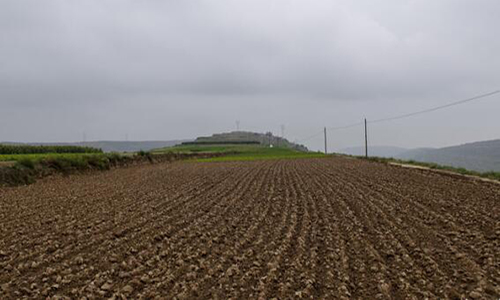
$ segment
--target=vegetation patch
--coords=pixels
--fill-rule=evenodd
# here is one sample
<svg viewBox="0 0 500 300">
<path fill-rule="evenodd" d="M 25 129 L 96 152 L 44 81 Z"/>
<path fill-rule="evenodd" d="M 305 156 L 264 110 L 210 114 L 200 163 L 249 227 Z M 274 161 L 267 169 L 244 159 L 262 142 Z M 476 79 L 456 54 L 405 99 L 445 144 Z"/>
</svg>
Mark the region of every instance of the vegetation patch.
<svg viewBox="0 0 500 300">
<path fill-rule="evenodd" d="M 15 166 L 0 168 L 0 185 L 19 185 L 32 183 L 38 178 L 57 173 L 68 174 L 89 170 L 107 170 L 116 165 L 132 158 L 131 156 L 126 156 L 115 153 L 109 154 L 104 154 L 61 154 L 39 155 L 17 155 L 15 162 Z"/>
<path fill-rule="evenodd" d="M 211 154 L 220 154 L 220 156 L 214 157 L 196 159 L 196 161 L 201 162 L 232 161 L 265 160 L 270 159 L 288 159 L 325 157 L 324 153 L 312 152 L 306 152 L 284 147 L 271 147 L 259 145 L 245 144 L 195 144 L 197 145 L 190 144 L 188 145 L 181 145 L 157 150 L 152 153 L 188 153 Z"/>
<path fill-rule="evenodd" d="M 17 162 L 23 160 L 30 160 L 37 161 L 58 158 L 75 159 L 83 156 L 87 156 L 106 155 L 102 153 L 87 154 L 89 153 L 43 153 L 41 154 L 6 154 L 0 155 L 0 161 L 10 161 Z"/>
<path fill-rule="evenodd" d="M 18 155 L 13 166 L 0 167 L 0 186 L 5 185 L 11 186 L 31 184 L 38 178 L 45 177 L 54 174 L 69 174 L 93 170 L 108 170 L 114 167 L 145 163 L 166 162 L 194 158 L 209 158 L 222 155 L 217 153 L 158 153 L 154 154 L 149 152 L 141 151 L 135 154 L 106 153 L 90 154 L 61 154 L 39 155 Z"/>
<path fill-rule="evenodd" d="M 293 159 L 316 158 L 322 158 L 328 156 L 322 153 L 317 153 L 313 152 L 307 153 L 300 152 L 294 153 L 274 152 L 276 153 L 268 153 L 266 154 L 262 153 L 246 154 L 248 153 L 235 154 L 224 156 L 219 157 L 209 158 L 196 159 L 197 162 L 211 162 L 234 161 L 245 161 L 262 160 L 285 159 Z"/>
<path fill-rule="evenodd" d="M 181 145 L 154 150 L 152 152 L 153 154 L 172 153 L 210 153 L 227 154 L 249 152 L 254 151 L 258 148 L 265 148 L 261 146 L 249 145 L 223 144 L 209 144 L 187 145 Z"/>
<path fill-rule="evenodd" d="M 32 145 L 6 145 L 0 144 L 0 154 L 8 154 L 12 155 L 21 154 L 36 154 L 59 153 L 74 153 L 102 153 L 101 149 L 79 146 L 58 146 L 38 145 L 40 146 Z"/>
<path fill-rule="evenodd" d="M 260 145 L 261 143 L 257 141 L 195 141 L 193 142 L 184 142 L 180 145 L 228 145 L 232 144 L 233 145 Z"/>
</svg>

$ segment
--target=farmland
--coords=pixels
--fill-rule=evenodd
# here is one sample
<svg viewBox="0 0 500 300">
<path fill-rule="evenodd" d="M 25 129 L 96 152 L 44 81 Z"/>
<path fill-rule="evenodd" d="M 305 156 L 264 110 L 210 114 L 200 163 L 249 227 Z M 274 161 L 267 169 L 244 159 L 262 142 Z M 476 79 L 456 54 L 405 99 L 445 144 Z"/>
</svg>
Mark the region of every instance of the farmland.
<svg viewBox="0 0 500 300">
<path fill-rule="evenodd" d="M 0 298 L 43 298 L 53 296 L 100 298 L 106 297 L 151 298 L 158 295 L 168 298 L 191 299 L 272 299 L 406 299 L 441 298 L 498 299 L 500 292 L 500 185 L 426 171 L 406 169 L 368 161 L 335 157 L 330 158 L 263 160 L 219 162 L 177 162 L 169 164 L 143 165 L 84 175 L 48 178 L 29 186 L 0 189 L 0 270 Z"/>
<path fill-rule="evenodd" d="M 267 146 L 259 145 L 218 144 L 218 145 L 209 144 L 207 145 L 181 145 L 157 150 L 153 151 L 153 154 L 169 153 L 211 153 L 224 154 L 220 157 L 198 159 L 199 162 L 235 161 L 244 161 L 270 159 L 285 159 L 308 158 L 313 158 L 324 157 L 325 155 L 321 153 L 300 151 L 287 147 L 277 147 L 271 148 Z"/>
</svg>

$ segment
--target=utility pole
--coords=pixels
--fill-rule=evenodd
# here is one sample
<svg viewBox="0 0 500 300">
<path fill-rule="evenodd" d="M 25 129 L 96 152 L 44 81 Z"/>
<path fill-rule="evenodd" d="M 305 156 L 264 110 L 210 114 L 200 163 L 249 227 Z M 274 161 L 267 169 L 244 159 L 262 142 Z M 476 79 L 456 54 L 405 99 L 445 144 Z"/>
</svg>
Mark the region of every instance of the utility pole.
<svg viewBox="0 0 500 300">
<path fill-rule="evenodd" d="M 238 119 L 236 122 L 237 131 L 240 131 L 240 122 Z"/>
<path fill-rule="evenodd" d="M 365 157 L 368 158 L 368 142 L 367 125 L 367 121 L 365 117 L 364 121 L 365 133 Z"/>
<path fill-rule="evenodd" d="M 324 127 L 324 136 L 325 150 L 325 154 L 328 154 L 327 147 L 327 129 L 328 128 Z"/>
</svg>

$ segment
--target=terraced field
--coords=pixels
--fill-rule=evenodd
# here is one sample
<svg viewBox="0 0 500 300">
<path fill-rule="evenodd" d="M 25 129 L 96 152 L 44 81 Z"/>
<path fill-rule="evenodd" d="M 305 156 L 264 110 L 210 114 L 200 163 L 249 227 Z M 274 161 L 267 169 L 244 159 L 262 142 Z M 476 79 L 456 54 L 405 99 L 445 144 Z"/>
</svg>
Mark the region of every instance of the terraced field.
<svg viewBox="0 0 500 300">
<path fill-rule="evenodd" d="M 0 299 L 62 297 L 70 298 L 139 298 L 194 299 L 428 299 L 499 299 L 500 292 L 500 185 L 364 161 L 338 158 L 208 163 L 179 162 L 126 168 L 88 175 L 48 178 L 26 187 L 0 189 Z"/>
</svg>

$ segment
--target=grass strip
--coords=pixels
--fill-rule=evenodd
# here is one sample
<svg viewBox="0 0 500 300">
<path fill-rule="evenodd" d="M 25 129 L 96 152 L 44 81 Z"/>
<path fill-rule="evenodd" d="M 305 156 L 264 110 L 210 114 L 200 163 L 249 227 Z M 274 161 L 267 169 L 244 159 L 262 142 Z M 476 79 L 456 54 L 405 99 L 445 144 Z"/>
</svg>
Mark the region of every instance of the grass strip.
<svg viewBox="0 0 500 300">
<path fill-rule="evenodd" d="M 186 145 L 183 145 L 160 149 L 153 152 L 154 153 L 191 153 L 220 154 L 221 156 L 216 157 L 195 159 L 194 162 L 214 162 L 237 161 L 270 160 L 271 159 L 289 159 L 325 157 L 324 153 L 314 152 L 305 152 L 286 147 L 275 147 L 271 148 L 266 146 L 258 145 L 232 144 L 190 144 Z"/>
<path fill-rule="evenodd" d="M 371 157 L 367 158 L 363 156 L 349 156 L 370 161 L 382 163 L 393 163 L 411 165 L 425 167 L 430 169 L 447 171 L 464 175 L 475 176 L 500 181 L 500 172 L 492 172 L 494 171 L 486 172 L 480 172 L 469 170 L 464 168 L 460 168 L 448 166 L 441 165 L 434 163 L 422 162 L 411 160 L 403 160 L 392 158 L 375 157 Z"/>
</svg>

